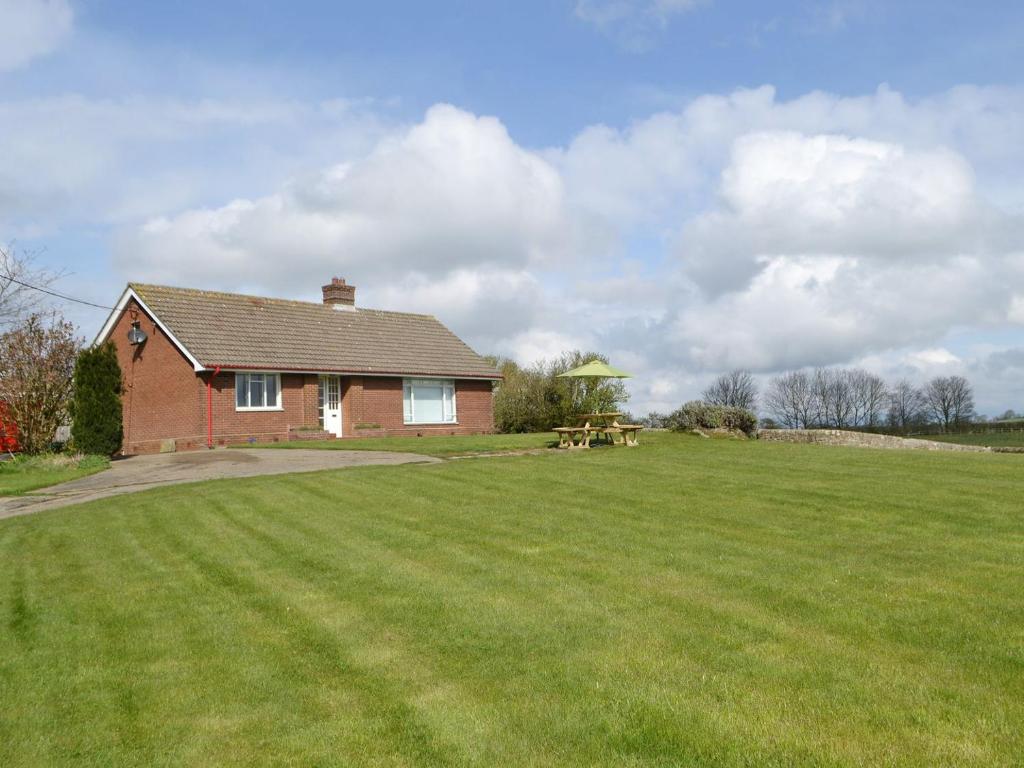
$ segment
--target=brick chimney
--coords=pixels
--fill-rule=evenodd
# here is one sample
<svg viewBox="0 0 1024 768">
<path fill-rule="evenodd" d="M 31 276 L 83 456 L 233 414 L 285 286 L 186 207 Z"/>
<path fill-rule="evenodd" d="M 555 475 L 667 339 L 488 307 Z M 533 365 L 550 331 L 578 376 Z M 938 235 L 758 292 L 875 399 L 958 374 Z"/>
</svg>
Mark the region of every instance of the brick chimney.
<svg viewBox="0 0 1024 768">
<path fill-rule="evenodd" d="M 355 286 L 347 285 L 344 278 L 333 277 L 330 284 L 322 286 L 323 300 L 323 304 L 332 305 L 337 308 L 354 307 L 355 303 Z"/>
</svg>

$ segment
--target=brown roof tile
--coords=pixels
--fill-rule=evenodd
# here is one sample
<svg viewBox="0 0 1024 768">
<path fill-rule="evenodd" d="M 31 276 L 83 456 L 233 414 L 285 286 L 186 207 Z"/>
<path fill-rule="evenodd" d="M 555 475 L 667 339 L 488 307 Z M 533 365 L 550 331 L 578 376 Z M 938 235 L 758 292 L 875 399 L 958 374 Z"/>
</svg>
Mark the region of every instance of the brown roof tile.
<svg viewBox="0 0 1024 768">
<path fill-rule="evenodd" d="M 358 308 L 341 310 L 323 304 L 135 283 L 128 284 L 202 365 L 212 367 L 282 370 L 500 378 L 498 371 L 432 316 Z"/>
</svg>

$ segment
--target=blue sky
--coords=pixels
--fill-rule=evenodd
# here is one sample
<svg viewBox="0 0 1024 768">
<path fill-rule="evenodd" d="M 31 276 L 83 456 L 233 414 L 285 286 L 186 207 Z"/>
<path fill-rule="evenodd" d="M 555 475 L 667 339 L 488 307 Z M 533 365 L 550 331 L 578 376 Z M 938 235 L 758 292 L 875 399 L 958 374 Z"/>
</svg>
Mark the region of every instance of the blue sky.
<svg viewBox="0 0 1024 768">
<path fill-rule="evenodd" d="M 482 352 L 498 352 L 529 361 L 569 346 L 599 348 L 639 375 L 631 384 L 634 409 L 667 408 L 697 394 L 710 375 L 738 364 L 765 378 L 788 367 L 858 363 L 896 379 L 959 371 L 974 379 L 982 409 L 1024 408 L 1024 245 L 1021 240 L 1024 113 L 1024 7 L 1014 3 L 825 1 L 746 3 L 717 0 L 573 0 L 545 3 L 148 3 L 0 0 L 0 240 L 40 252 L 42 260 L 69 273 L 59 288 L 94 301 L 111 302 L 128 278 L 314 299 L 320 282 L 341 273 L 358 285 L 361 303 L 436 313 Z M 65 307 L 86 334 L 103 322 L 91 309 Z"/>
</svg>

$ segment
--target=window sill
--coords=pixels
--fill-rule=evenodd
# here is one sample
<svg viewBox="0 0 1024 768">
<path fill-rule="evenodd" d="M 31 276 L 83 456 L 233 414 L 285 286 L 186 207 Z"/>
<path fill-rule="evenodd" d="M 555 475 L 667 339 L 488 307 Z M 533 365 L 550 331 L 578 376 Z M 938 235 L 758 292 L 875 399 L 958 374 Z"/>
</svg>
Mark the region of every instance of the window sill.
<svg viewBox="0 0 1024 768">
<path fill-rule="evenodd" d="M 236 407 L 236 412 L 279 412 L 284 411 L 284 408 L 279 406 L 271 407 Z"/>
<path fill-rule="evenodd" d="M 458 426 L 458 421 L 448 422 L 415 422 L 405 421 L 403 426 L 440 426 L 444 427 L 449 426 Z"/>
</svg>

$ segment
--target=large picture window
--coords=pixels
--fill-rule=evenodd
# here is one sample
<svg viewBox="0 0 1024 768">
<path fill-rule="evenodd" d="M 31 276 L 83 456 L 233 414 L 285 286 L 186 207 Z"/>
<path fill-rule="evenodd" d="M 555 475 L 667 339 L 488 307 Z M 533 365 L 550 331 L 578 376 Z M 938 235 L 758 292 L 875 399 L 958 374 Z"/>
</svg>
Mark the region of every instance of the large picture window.
<svg viewBox="0 0 1024 768">
<path fill-rule="evenodd" d="M 236 410 L 280 410 L 280 375 L 275 373 L 237 373 L 235 385 L 236 397 Z"/>
<path fill-rule="evenodd" d="M 404 420 L 406 424 L 428 424 L 455 423 L 457 419 L 454 381 L 438 379 L 405 379 L 403 396 L 404 406 Z"/>
</svg>

